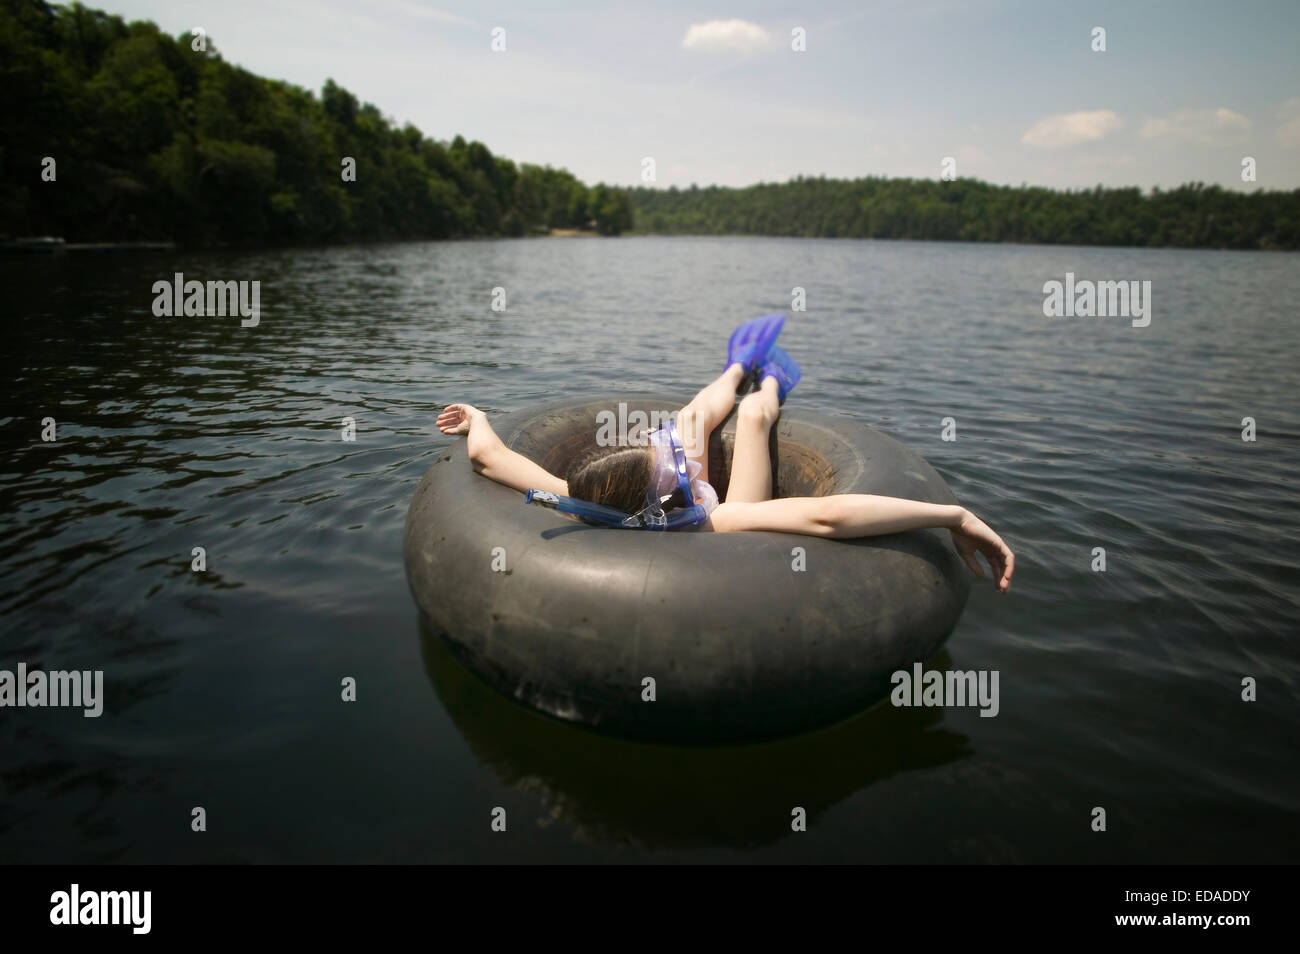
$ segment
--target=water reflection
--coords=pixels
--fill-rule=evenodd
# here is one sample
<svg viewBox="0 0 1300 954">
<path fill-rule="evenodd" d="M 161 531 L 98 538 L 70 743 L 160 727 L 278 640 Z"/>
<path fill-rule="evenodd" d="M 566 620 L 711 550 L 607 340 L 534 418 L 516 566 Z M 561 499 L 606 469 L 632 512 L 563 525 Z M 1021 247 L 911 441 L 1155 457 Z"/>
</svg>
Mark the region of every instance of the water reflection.
<svg viewBox="0 0 1300 954">
<path fill-rule="evenodd" d="M 788 821 L 793 806 L 804 807 L 810 829 L 824 812 L 868 785 L 904 772 L 945 765 L 973 754 L 967 737 L 943 727 L 941 710 L 880 705 L 831 728 L 785 740 L 753 746 L 693 749 L 625 742 L 565 724 L 517 704 L 482 682 L 454 659 L 435 624 L 420 615 L 419 633 L 425 669 L 442 704 L 478 759 L 504 785 L 536 795 L 542 825 L 562 820 L 578 839 L 653 849 L 720 847 L 746 850 L 775 842 L 791 832 Z M 930 661 L 929 668 L 955 668 L 945 649 Z"/>
</svg>

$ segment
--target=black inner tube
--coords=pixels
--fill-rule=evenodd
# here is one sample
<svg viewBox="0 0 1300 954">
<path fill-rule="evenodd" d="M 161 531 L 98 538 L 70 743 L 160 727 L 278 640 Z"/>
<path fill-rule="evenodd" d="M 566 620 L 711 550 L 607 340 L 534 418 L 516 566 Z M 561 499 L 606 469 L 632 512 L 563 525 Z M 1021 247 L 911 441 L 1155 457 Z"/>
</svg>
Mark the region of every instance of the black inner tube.
<svg viewBox="0 0 1300 954">
<path fill-rule="evenodd" d="M 891 672 L 930 658 L 956 624 L 969 591 L 969 575 L 944 530 L 924 530 L 847 541 L 769 532 L 730 533 L 654 532 L 589 526 L 543 508 L 524 505 L 522 495 L 473 472 L 462 440 L 430 468 L 414 495 L 406 527 L 406 565 L 413 595 L 461 662 L 506 695 L 550 715 L 620 737 L 687 745 L 752 742 L 821 727 L 859 712 L 886 694 Z M 955 500 L 939 475 L 912 450 L 851 418 L 785 410 L 772 435 L 779 496 L 870 493 L 950 504 Z M 638 395 L 563 401 L 515 412 L 493 423 L 507 445 L 555 473 L 595 443 L 596 416 L 620 405 L 669 414 L 682 406 L 681 397 Z M 711 437 L 709 478 L 724 497 L 734 441 L 734 416 Z M 661 691 L 653 705 L 641 699 L 642 679 L 656 678 Z M 489 569 L 496 549 L 506 556 L 504 573 Z"/>
</svg>

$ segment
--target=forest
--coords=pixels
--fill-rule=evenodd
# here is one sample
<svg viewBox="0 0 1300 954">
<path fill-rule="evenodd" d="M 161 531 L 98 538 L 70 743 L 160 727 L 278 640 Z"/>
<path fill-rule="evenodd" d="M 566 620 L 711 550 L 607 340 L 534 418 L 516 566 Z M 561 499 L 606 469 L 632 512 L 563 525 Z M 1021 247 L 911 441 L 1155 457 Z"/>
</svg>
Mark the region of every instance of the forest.
<svg viewBox="0 0 1300 954">
<path fill-rule="evenodd" d="M 77 242 L 172 241 L 195 248 L 543 234 L 553 229 L 591 229 L 600 233 L 717 234 L 1259 249 L 1300 249 L 1300 190 L 1239 192 L 1197 183 L 1147 193 L 1135 187 L 1058 190 L 966 180 L 807 177 L 740 188 L 586 186 L 568 171 L 500 158 L 478 141 L 431 139 L 412 124 L 400 126 L 329 79 L 318 94 L 286 82 L 263 78 L 224 61 L 210 36 L 168 36 L 150 21 L 130 21 L 76 4 L 61 6 L 38 0 L 0 0 L 0 239 L 56 234 Z"/>
<path fill-rule="evenodd" d="M 320 95 L 282 81 L 265 79 L 224 61 L 210 37 L 168 36 L 148 21 L 132 22 L 78 5 L 55 6 L 36 0 L 0 0 L 0 235 L 60 235 L 76 241 L 172 240 L 188 246 L 262 245 L 491 235 L 517 236 L 559 228 L 590 228 L 614 236 L 632 225 L 627 191 L 597 185 L 589 188 L 567 171 L 498 158 L 483 144 L 457 136 L 447 143 L 430 139 L 412 125 L 397 127 L 375 108 L 327 79 Z"/>
<path fill-rule="evenodd" d="M 802 177 L 783 184 L 762 184 L 744 188 L 632 189 L 637 231 L 654 233 L 733 234 L 1130 246 L 1164 246 L 1242 249 L 1300 249 L 1300 190 L 1241 193 L 1199 183 L 1146 193 L 1135 187 L 1060 191 L 1043 188 L 999 186 L 976 180 L 933 180 L 865 178 L 850 181 Z"/>
</svg>

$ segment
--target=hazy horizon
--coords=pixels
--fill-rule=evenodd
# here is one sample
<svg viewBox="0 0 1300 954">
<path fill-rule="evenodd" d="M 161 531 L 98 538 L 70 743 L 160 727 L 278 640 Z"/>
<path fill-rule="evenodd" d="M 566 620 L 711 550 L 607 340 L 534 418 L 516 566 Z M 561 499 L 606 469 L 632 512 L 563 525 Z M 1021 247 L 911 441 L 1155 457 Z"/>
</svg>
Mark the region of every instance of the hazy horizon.
<svg viewBox="0 0 1300 954">
<path fill-rule="evenodd" d="M 493 5 L 374 0 L 359 11 L 339 0 L 291 0 L 273 5 L 239 0 L 104 0 L 89 5 L 126 18 L 151 20 L 172 36 L 201 26 L 224 59 L 255 73 L 315 90 L 329 77 L 400 124 L 411 123 L 432 139 L 475 138 L 506 159 L 568 169 L 584 181 L 626 186 L 744 186 L 805 176 L 939 178 L 944 157 L 954 158 L 956 175 L 1001 185 L 1174 187 L 1193 180 L 1245 191 L 1300 188 L 1300 63 L 1293 52 L 1300 25 L 1300 4 L 1265 0 L 1230 7 L 1204 2 L 1042 4 L 1021 0 L 990 0 L 970 10 L 954 0 L 801 6 L 765 2 L 699 12 L 676 2 L 650 9 L 630 6 L 604 11 L 587 2 L 540 14 L 513 3 Z M 1257 182 L 1241 182 L 1242 158 L 1255 158 Z M 1106 52 L 1093 52 L 1095 27 L 1105 28 Z M 654 158 L 656 181 L 642 181 L 644 158 Z M 804 30 L 806 50 L 791 50 L 794 30 Z"/>
</svg>

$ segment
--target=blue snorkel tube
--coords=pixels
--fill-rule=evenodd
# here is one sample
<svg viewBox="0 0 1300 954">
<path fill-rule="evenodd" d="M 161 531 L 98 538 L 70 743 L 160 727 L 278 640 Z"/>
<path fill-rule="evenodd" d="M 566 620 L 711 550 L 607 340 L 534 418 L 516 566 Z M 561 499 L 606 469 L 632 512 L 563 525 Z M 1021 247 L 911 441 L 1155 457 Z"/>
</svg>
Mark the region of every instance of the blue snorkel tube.
<svg viewBox="0 0 1300 954">
<path fill-rule="evenodd" d="M 612 527 L 651 530 L 670 530 L 702 523 L 708 519 L 708 513 L 703 506 L 695 503 L 684 450 L 672 422 L 668 422 L 662 429 L 666 432 L 671 447 L 677 487 L 676 492 L 659 497 L 652 490 L 647 493 L 647 505 L 638 512 L 631 514 L 615 508 L 575 498 L 535 489 L 527 490 L 525 501 Z M 664 506 L 680 496 L 688 504 L 665 511 Z"/>
</svg>

